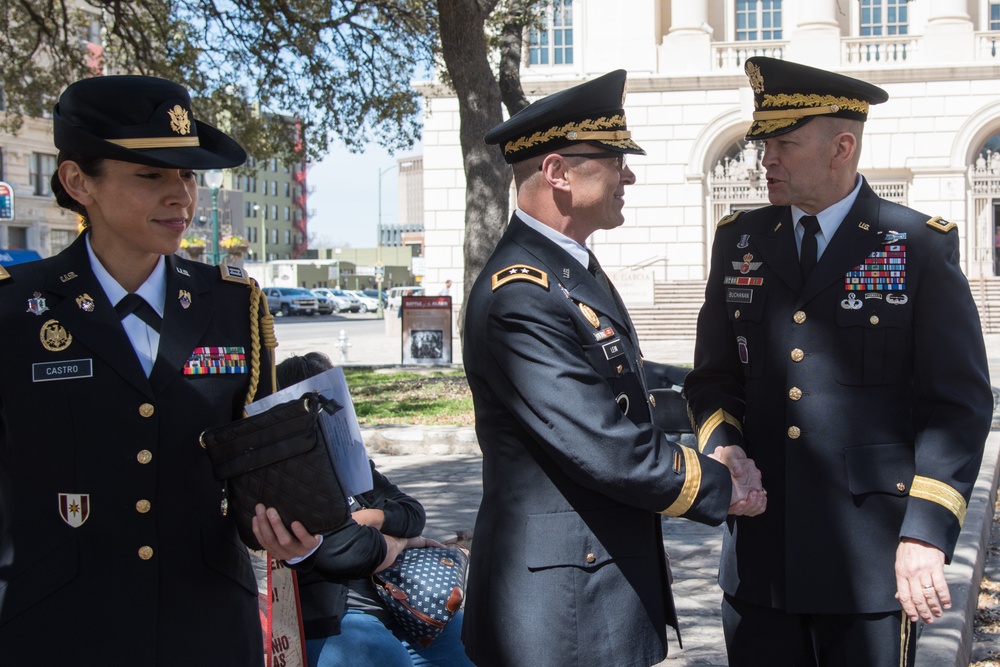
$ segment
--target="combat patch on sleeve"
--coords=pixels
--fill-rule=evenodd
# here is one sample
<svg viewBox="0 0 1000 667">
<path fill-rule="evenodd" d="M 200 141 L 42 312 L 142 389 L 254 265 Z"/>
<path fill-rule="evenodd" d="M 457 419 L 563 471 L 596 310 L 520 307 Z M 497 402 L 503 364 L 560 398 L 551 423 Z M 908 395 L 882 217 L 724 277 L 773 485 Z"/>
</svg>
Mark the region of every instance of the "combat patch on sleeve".
<svg viewBox="0 0 1000 667">
<path fill-rule="evenodd" d="M 510 282 L 523 281 L 531 282 L 548 289 L 548 279 L 546 273 L 538 269 L 521 264 L 517 264 L 506 268 L 496 273 L 492 277 L 492 290 L 495 291 L 502 286 Z"/>
<path fill-rule="evenodd" d="M 10 275 L 8 271 L 2 266 L 0 266 L 0 281 L 2 281 L 6 280 L 10 278 Z"/>
<path fill-rule="evenodd" d="M 936 216 L 926 221 L 927 226 L 941 233 L 947 233 L 956 228 L 958 223 L 943 221 L 941 216 Z"/>
<path fill-rule="evenodd" d="M 738 210 L 720 219 L 717 224 L 717 227 L 721 227 L 734 221 L 741 215 L 748 211 L 744 210 Z"/>
<path fill-rule="evenodd" d="M 245 284 L 249 284 L 249 278 L 245 271 L 240 267 L 228 265 L 224 263 L 219 265 L 221 276 L 223 280 Z"/>
</svg>

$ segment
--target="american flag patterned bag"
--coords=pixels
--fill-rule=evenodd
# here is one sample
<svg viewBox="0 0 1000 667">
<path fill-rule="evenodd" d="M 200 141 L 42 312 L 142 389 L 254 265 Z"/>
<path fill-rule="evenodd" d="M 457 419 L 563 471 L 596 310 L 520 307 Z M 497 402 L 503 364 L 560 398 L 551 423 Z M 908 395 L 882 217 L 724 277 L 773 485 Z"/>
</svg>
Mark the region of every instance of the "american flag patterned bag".
<svg viewBox="0 0 1000 667">
<path fill-rule="evenodd" d="M 468 565 L 468 552 L 461 546 L 441 548 L 435 547 L 405 549 L 387 569 L 372 575 L 372 581 L 383 603 L 390 613 L 404 638 L 414 644 L 426 647 L 440 634 L 462 606 Z"/>
</svg>

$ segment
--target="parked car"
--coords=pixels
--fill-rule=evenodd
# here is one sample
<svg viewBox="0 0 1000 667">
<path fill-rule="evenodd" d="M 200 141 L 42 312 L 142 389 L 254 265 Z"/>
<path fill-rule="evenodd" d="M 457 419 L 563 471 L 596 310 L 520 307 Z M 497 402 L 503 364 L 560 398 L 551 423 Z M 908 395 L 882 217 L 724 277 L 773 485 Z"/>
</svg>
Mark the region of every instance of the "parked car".
<svg viewBox="0 0 1000 667">
<path fill-rule="evenodd" d="M 358 291 L 348 291 L 356 297 L 357 297 L 361 304 L 360 312 L 364 313 L 377 311 L 378 307 L 378 300 L 374 297 L 366 295 L 364 292 Z"/>
<path fill-rule="evenodd" d="M 339 312 L 338 308 L 339 304 L 334 296 L 325 294 L 319 289 L 310 290 L 316 297 L 318 305 L 318 314 L 331 314 L 335 312 Z"/>
<path fill-rule="evenodd" d="M 315 288 L 311 291 L 318 295 L 321 295 L 330 301 L 333 306 L 333 312 L 339 313 L 348 311 L 351 309 L 351 305 L 348 300 L 335 294 L 335 290 L 328 288 Z"/>
<path fill-rule="evenodd" d="M 263 289 L 267 299 L 268 309 L 273 313 L 279 313 L 284 316 L 299 314 L 316 315 L 319 307 L 316 296 L 310 291 L 304 288 L 284 287 L 270 287 Z"/>
<path fill-rule="evenodd" d="M 401 305 L 403 296 L 424 296 L 424 288 L 419 286 L 401 286 L 388 289 L 387 307 L 390 309 L 398 309 Z"/>
<path fill-rule="evenodd" d="M 330 290 L 332 294 L 348 303 L 346 310 L 350 312 L 361 312 L 362 308 L 362 305 L 359 299 L 352 293 L 346 290 L 338 289 L 335 288 Z"/>
<path fill-rule="evenodd" d="M 363 294 L 369 297 L 377 299 L 381 299 L 384 308 L 387 304 L 387 294 L 385 290 L 382 290 L 380 295 L 379 290 L 372 288 L 362 290 Z"/>
</svg>

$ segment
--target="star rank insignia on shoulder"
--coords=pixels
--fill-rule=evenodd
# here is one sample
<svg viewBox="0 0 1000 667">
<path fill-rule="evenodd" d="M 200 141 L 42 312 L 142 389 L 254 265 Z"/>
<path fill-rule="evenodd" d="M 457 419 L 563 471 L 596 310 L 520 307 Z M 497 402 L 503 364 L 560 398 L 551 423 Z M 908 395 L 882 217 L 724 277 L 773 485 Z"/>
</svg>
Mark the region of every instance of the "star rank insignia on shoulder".
<svg viewBox="0 0 1000 667">
<path fill-rule="evenodd" d="M 10 279 L 10 275 L 8 271 L 2 266 L 0 266 L 0 282 Z"/>
<path fill-rule="evenodd" d="M 721 218 L 717 223 L 717 227 L 721 227 L 731 223 L 738 219 L 739 216 L 746 212 L 746 210 L 738 210 L 734 212 Z"/>
<path fill-rule="evenodd" d="M 536 268 L 521 264 L 516 264 L 499 271 L 492 276 L 492 290 L 495 291 L 504 285 L 513 282 L 525 281 L 534 283 L 544 288 L 548 289 L 548 278 L 546 273 Z"/>
<path fill-rule="evenodd" d="M 222 279 L 225 281 L 235 282 L 249 285 L 249 278 L 245 271 L 241 267 L 233 266 L 224 263 L 219 265 Z"/>
<path fill-rule="evenodd" d="M 957 228 L 957 223 L 944 221 L 941 216 L 936 216 L 926 221 L 926 225 L 932 229 L 942 233 L 948 233 L 953 229 Z"/>
</svg>

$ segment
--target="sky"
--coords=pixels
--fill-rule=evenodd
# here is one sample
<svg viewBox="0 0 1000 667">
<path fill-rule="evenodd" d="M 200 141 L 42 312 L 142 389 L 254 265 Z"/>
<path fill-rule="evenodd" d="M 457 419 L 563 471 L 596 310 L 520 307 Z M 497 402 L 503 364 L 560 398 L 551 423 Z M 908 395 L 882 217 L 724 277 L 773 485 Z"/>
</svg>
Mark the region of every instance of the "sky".
<svg viewBox="0 0 1000 667">
<path fill-rule="evenodd" d="M 397 223 L 397 184 L 398 168 L 393 168 L 399 158 L 418 156 L 421 150 L 420 144 L 407 151 L 397 152 L 394 157 L 377 145 L 370 145 L 363 154 L 353 154 L 340 147 L 335 147 L 323 160 L 312 165 L 307 174 L 308 196 L 310 247 L 339 247 L 370 248 L 376 246 L 378 209 L 379 174 L 389 168 L 382 176 L 382 221 L 385 226 Z"/>
</svg>

